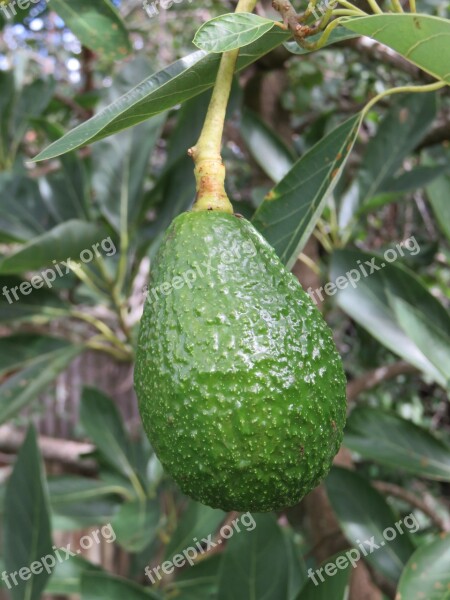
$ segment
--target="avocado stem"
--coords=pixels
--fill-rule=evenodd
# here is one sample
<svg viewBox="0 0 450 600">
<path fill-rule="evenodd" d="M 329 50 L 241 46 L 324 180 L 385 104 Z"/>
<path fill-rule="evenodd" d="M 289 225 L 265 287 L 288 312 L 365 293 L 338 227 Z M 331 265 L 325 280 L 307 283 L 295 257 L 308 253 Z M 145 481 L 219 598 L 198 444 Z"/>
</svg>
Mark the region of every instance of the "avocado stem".
<svg viewBox="0 0 450 600">
<path fill-rule="evenodd" d="M 225 169 L 221 155 L 222 140 L 226 111 L 230 95 L 233 78 L 239 52 L 239 48 L 222 54 L 214 88 L 202 131 L 197 144 L 187 152 L 194 159 L 195 167 L 194 171 L 197 185 L 197 195 L 192 211 L 212 210 L 233 213 L 233 208 L 225 190 Z M 258 0 L 239 0 L 235 13 L 252 12 Z"/>
</svg>

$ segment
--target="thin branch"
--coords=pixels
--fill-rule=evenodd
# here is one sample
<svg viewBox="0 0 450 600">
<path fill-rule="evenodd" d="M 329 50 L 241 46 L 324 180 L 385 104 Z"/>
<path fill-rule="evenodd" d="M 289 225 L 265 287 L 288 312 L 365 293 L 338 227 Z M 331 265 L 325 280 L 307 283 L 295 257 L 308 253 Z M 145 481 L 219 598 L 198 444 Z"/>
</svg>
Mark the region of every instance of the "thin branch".
<svg viewBox="0 0 450 600">
<path fill-rule="evenodd" d="M 450 524 L 440 517 L 424 500 L 413 493 L 395 484 L 382 481 L 377 481 L 373 484 L 381 493 L 395 497 L 404 501 L 408 504 L 415 507 L 428 516 L 439 529 L 446 532 L 450 531 Z"/>
<path fill-rule="evenodd" d="M 403 361 L 399 361 L 387 366 L 380 367 L 366 373 L 362 376 L 349 382 L 347 386 L 347 397 L 349 402 L 354 400 L 363 392 L 373 388 L 383 382 L 396 377 L 401 374 L 416 373 L 417 369 L 412 365 Z"/>
<path fill-rule="evenodd" d="M 38 443 L 42 455 L 45 460 L 54 461 L 76 469 L 87 474 L 92 474 L 96 473 L 97 469 L 96 463 L 90 459 L 83 458 L 83 455 L 93 452 L 95 449 L 94 445 L 88 443 L 57 439 L 45 436 L 39 436 Z M 9 425 L 4 425 L 0 427 L 0 451 L 7 453 L 16 453 L 21 447 L 25 437 L 25 433 Z"/>
</svg>

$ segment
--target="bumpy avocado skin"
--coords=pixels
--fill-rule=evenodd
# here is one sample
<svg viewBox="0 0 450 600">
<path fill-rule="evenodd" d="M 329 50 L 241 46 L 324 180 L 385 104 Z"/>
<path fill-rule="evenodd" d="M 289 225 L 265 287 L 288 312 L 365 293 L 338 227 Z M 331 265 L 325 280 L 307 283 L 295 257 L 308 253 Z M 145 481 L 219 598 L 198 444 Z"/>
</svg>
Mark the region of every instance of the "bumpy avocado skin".
<svg viewBox="0 0 450 600">
<path fill-rule="evenodd" d="M 161 462 L 186 494 L 205 504 L 228 511 L 270 511 L 295 504 L 326 475 L 342 441 L 346 412 L 345 375 L 329 329 L 319 312 L 293 276 L 283 266 L 272 248 L 248 221 L 230 214 L 204 211 L 185 213 L 176 218 L 168 230 L 152 266 L 152 275 L 140 329 L 135 374 L 135 386 L 145 430 Z"/>
</svg>

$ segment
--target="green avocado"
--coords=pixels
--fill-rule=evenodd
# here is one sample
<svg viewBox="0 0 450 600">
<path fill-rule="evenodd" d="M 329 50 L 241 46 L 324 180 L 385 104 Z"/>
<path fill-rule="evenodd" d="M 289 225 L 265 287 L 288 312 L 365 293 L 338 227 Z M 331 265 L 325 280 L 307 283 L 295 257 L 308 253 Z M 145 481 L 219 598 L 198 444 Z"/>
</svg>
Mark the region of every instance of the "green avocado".
<svg viewBox="0 0 450 600">
<path fill-rule="evenodd" d="M 248 221 L 235 215 L 216 211 L 187 212 L 176 218 L 168 229 L 152 265 L 151 278 L 140 329 L 135 372 L 135 386 L 145 430 L 163 466 L 186 494 L 207 505 L 229 511 L 270 511 L 295 504 L 326 475 L 341 444 L 346 415 L 345 374 L 328 326 L 298 282 L 284 267 L 272 248 Z"/>
</svg>

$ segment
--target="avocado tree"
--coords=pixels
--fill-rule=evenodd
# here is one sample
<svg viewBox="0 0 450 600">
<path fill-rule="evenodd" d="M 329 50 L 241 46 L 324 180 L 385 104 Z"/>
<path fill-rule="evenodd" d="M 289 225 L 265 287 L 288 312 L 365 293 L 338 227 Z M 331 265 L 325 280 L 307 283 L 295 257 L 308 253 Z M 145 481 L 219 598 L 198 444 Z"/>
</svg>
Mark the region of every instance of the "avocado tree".
<svg viewBox="0 0 450 600">
<path fill-rule="evenodd" d="M 325 598 L 448 598 L 450 586 L 450 437 L 449 196 L 450 26 L 444 2 L 323 0 L 309 2 L 240 0 L 236 2 L 67 0 L 0 3 L 0 438 L 2 530 L 1 592 L 15 600 L 78 595 L 84 600 L 108 598 L 306 600 Z M 93 384 L 80 366 L 91 363 L 120 371 L 129 390 L 132 370 L 143 422 L 129 417 L 138 407 L 135 394 L 108 393 L 100 371 Z M 70 387 L 76 398 L 76 422 L 69 420 L 60 390 Z M 44 427 L 49 407 L 58 408 L 64 434 Z"/>
</svg>

